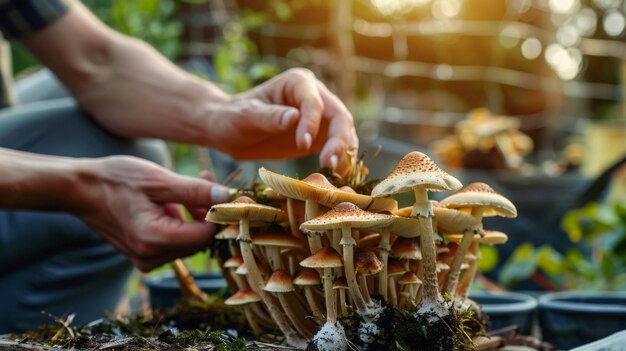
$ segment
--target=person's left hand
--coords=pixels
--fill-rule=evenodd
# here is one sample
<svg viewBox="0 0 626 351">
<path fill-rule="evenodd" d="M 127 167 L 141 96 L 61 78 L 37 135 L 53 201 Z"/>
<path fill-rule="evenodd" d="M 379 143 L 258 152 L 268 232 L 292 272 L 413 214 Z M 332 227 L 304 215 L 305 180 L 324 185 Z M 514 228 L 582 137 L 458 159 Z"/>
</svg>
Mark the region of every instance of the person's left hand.
<svg viewBox="0 0 626 351">
<path fill-rule="evenodd" d="M 288 158 L 298 157 L 315 152 L 320 152 L 320 166 L 329 167 L 342 174 L 347 171 L 346 151 L 357 151 L 358 143 L 352 116 L 344 104 L 323 85 L 308 69 L 290 69 L 284 73 L 244 93 L 235 96 L 217 107 L 210 121 L 211 125 L 211 144 L 237 159 Z"/>
</svg>

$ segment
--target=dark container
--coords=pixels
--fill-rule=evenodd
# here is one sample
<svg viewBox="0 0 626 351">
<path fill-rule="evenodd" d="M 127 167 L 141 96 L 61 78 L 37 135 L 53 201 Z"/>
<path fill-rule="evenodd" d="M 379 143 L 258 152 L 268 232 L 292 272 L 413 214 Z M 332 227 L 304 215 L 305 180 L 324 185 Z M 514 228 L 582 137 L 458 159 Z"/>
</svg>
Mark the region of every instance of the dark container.
<svg viewBox="0 0 626 351">
<path fill-rule="evenodd" d="M 143 280 L 149 290 L 150 305 L 154 309 L 165 310 L 173 307 L 180 302 L 181 295 L 178 282 L 172 273 L 165 274 L 147 277 Z M 194 274 L 194 280 L 198 287 L 206 293 L 210 295 L 225 295 L 227 292 L 227 283 L 221 273 L 207 273 L 203 274 Z"/>
<path fill-rule="evenodd" d="M 559 348 L 568 349 L 598 340 L 622 330 L 626 330 L 626 292 L 561 292 L 545 294 L 539 297 L 539 321 L 543 339 L 554 344 Z"/>
<path fill-rule="evenodd" d="M 519 327 L 519 332 L 524 335 L 530 335 L 532 328 L 538 303 L 536 299 L 532 296 L 520 293 L 508 292 L 477 292 L 471 294 L 469 298 L 481 305 L 483 311 L 489 316 L 490 322 L 490 331 L 515 325 Z"/>
</svg>

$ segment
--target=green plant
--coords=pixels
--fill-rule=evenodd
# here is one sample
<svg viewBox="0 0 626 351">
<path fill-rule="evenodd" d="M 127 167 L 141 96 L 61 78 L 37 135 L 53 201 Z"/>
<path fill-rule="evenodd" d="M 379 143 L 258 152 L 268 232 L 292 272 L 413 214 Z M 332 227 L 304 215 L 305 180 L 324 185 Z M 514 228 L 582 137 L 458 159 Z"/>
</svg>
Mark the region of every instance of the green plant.
<svg viewBox="0 0 626 351">
<path fill-rule="evenodd" d="M 626 200 L 608 204 L 590 203 L 582 208 L 569 211 L 563 218 L 562 225 L 572 243 L 582 242 L 592 249 L 590 254 L 584 254 L 579 248 L 570 248 L 564 255 L 558 252 L 548 245 L 536 247 L 529 243 L 519 246 L 505 264 L 500 275 L 500 282 L 508 286 L 513 286 L 523 280 L 532 278 L 546 288 L 556 290 L 626 290 Z"/>
</svg>

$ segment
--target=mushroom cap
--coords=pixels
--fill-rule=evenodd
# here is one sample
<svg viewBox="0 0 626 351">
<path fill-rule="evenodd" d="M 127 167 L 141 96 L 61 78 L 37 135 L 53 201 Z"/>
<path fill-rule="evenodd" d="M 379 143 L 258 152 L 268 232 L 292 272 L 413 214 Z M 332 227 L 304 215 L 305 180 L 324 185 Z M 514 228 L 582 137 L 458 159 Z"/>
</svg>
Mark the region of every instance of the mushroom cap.
<svg viewBox="0 0 626 351">
<path fill-rule="evenodd" d="M 469 229 L 475 229 L 478 233 L 482 233 L 480 226 L 481 222 L 475 217 L 468 213 L 454 209 L 437 206 L 433 206 L 434 213 L 434 217 L 436 221 L 437 231 L 447 233 L 462 233 Z"/>
<path fill-rule="evenodd" d="M 399 237 L 393 244 L 391 250 L 391 256 L 397 258 L 401 259 L 405 259 L 422 260 L 422 255 L 421 250 L 416 240 L 412 238 L 405 238 Z"/>
<path fill-rule="evenodd" d="M 450 270 L 450 266 L 447 263 L 443 262 L 437 262 L 436 265 L 436 271 L 437 273 L 442 272 L 448 271 Z"/>
<path fill-rule="evenodd" d="M 308 257 L 299 263 L 301 266 L 307 268 L 337 268 L 343 266 L 342 256 L 338 252 L 332 248 L 328 247 L 323 247 L 314 254 Z"/>
<path fill-rule="evenodd" d="M 225 305 L 241 305 L 261 301 L 260 296 L 256 293 L 249 287 L 243 287 L 236 292 L 236 293 L 225 300 Z"/>
<path fill-rule="evenodd" d="M 347 281 L 345 277 L 339 277 L 333 280 L 333 289 L 349 289 L 349 287 Z"/>
<path fill-rule="evenodd" d="M 303 248 L 304 244 L 298 239 L 286 233 L 263 233 L 261 234 L 255 234 L 251 236 L 253 245 L 262 246 L 274 246 L 288 248 Z"/>
<path fill-rule="evenodd" d="M 223 265 L 224 268 L 237 268 L 241 266 L 244 262 L 242 257 L 240 256 L 232 256 L 225 261 Z"/>
<path fill-rule="evenodd" d="M 238 224 L 232 224 L 227 226 L 215 235 L 214 238 L 218 240 L 235 240 L 239 234 L 240 229 Z"/>
<path fill-rule="evenodd" d="M 378 273 L 383 269 L 383 264 L 373 252 L 368 250 L 361 249 L 357 249 L 354 258 L 355 271 L 360 274 L 366 275 L 370 275 Z"/>
<path fill-rule="evenodd" d="M 242 275 L 247 275 L 248 273 L 248 269 L 246 265 L 245 264 L 241 264 L 235 271 L 235 274 Z M 264 275 L 267 273 L 267 270 L 265 266 L 264 265 L 260 265 L 258 261 L 256 261 L 256 264 L 261 274 Z"/>
<path fill-rule="evenodd" d="M 249 220 L 251 226 L 261 226 L 270 223 L 278 223 L 287 221 L 287 214 L 282 210 L 269 206 L 259 204 L 247 196 L 242 196 L 229 203 L 213 205 L 207 214 L 206 220 L 214 223 L 225 224 L 238 224 L 241 219 L 245 219 Z"/>
<path fill-rule="evenodd" d="M 506 198 L 494 190 L 487 184 L 479 182 L 475 182 L 470 184 L 457 192 L 447 197 L 441 201 L 441 204 L 449 208 L 460 208 L 483 207 L 483 217 L 496 216 L 508 217 L 513 218 L 517 216 L 517 211 L 514 205 Z"/>
<path fill-rule="evenodd" d="M 503 244 L 508 241 L 508 237 L 505 233 L 498 231 L 489 230 L 485 230 L 483 236 L 478 235 L 474 235 L 471 242 L 477 242 L 483 244 L 493 245 L 498 244 Z M 449 234 L 445 236 L 449 241 L 453 242 L 458 243 L 462 240 L 463 236 L 462 234 Z"/>
<path fill-rule="evenodd" d="M 407 272 L 406 272 L 399 278 L 397 283 L 401 285 L 406 285 L 413 284 L 417 285 L 422 284 L 422 282 L 417 276 L 415 273 L 409 271 Z"/>
<path fill-rule="evenodd" d="M 414 151 L 404 156 L 399 162 L 391 173 L 387 177 L 374 187 L 372 191 L 372 197 L 390 196 L 391 195 L 410 191 L 415 187 L 423 187 L 430 191 L 441 191 L 456 190 L 462 187 L 462 184 L 455 178 L 442 170 L 426 155 L 418 151 Z"/>
<path fill-rule="evenodd" d="M 306 201 L 314 201 L 326 207 L 332 207 L 342 202 L 351 202 L 361 208 L 376 211 L 382 211 L 395 212 L 397 209 L 397 202 L 393 199 L 389 198 L 381 199 L 375 199 L 368 195 L 358 194 L 353 191 L 346 191 L 337 188 L 328 181 L 326 177 L 319 173 L 314 173 L 305 178 L 300 180 L 269 171 L 262 167 L 259 170 L 259 175 L 263 182 L 274 189 L 278 193 L 286 197 Z"/>
<path fill-rule="evenodd" d="M 295 290 L 291 277 L 284 269 L 278 269 L 272 273 L 267 282 L 263 290 L 276 293 L 283 293 L 290 292 Z"/>
<path fill-rule="evenodd" d="M 387 274 L 390 278 L 392 276 L 396 276 L 404 274 L 407 270 L 401 265 L 398 262 L 389 260 L 387 270 Z"/>
<path fill-rule="evenodd" d="M 304 268 L 296 275 L 293 281 L 294 285 L 305 286 L 318 285 L 322 284 L 321 279 L 318 272 L 314 269 L 310 268 Z"/>
<path fill-rule="evenodd" d="M 263 189 L 262 194 L 268 198 L 268 199 L 275 200 L 282 200 L 286 198 L 280 194 L 270 187 L 265 187 L 267 188 Z"/>
<path fill-rule="evenodd" d="M 359 247 L 362 248 L 366 248 L 375 247 L 379 244 L 381 240 L 381 236 L 380 234 L 375 232 L 367 235 L 359 239 Z"/>
<path fill-rule="evenodd" d="M 320 231 L 341 228 L 343 224 L 348 224 L 351 228 L 366 229 L 379 229 L 389 226 L 393 221 L 393 217 L 385 214 L 368 212 L 361 209 L 357 206 L 348 202 L 343 202 L 338 204 L 332 209 L 324 214 L 307 221 L 301 224 L 300 229 L 308 231 Z"/>
</svg>

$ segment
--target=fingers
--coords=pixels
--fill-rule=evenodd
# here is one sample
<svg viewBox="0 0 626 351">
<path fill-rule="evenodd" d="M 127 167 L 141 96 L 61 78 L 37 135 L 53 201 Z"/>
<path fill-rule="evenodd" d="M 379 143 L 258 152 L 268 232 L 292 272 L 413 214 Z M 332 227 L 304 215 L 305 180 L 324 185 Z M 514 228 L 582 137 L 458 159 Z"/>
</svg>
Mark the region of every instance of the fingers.
<svg viewBox="0 0 626 351">
<path fill-rule="evenodd" d="M 324 103 L 317 85 L 317 79 L 311 71 L 299 68 L 290 70 L 285 73 L 286 81 L 285 94 L 289 94 L 287 101 L 299 108 L 301 116 L 296 131 L 296 146 L 303 151 L 309 151 L 318 134 L 324 110 Z"/>
<path fill-rule="evenodd" d="M 168 171 L 163 177 L 160 183 L 145 189 L 146 193 L 151 200 L 158 203 L 165 203 L 172 202 L 181 204 L 192 207 L 196 207 L 207 208 L 215 204 L 226 202 L 230 200 L 230 193 L 228 188 L 217 183 L 203 179 L 184 176 L 176 174 Z"/>
<path fill-rule="evenodd" d="M 239 127 L 246 129 L 252 127 L 259 131 L 273 134 L 283 132 L 293 127 L 297 122 L 300 116 L 300 112 L 296 108 L 289 106 L 277 104 L 270 104 L 257 100 L 254 99 L 250 100 L 241 101 L 242 106 L 239 114 L 243 116 L 245 122 L 251 125 L 243 125 Z"/>
</svg>

